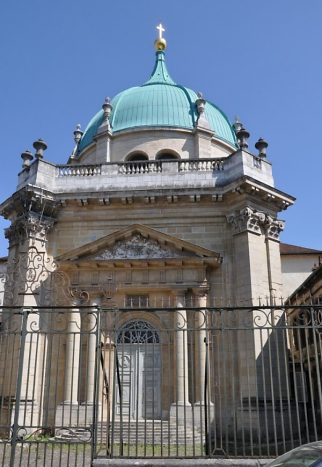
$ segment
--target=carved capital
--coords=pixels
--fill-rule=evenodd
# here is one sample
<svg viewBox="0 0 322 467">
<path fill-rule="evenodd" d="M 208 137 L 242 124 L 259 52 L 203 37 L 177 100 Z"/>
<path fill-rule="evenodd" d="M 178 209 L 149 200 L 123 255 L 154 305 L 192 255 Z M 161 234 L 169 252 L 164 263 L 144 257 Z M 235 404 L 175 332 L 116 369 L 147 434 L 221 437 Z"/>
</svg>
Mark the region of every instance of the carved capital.
<svg viewBox="0 0 322 467">
<path fill-rule="evenodd" d="M 194 297 L 200 299 L 207 299 L 209 292 L 209 288 L 207 285 L 203 285 L 203 286 L 198 288 L 194 288 L 192 289 L 192 293 Z"/>
<path fill-rule="evenodd" d="M 20 216 L 12 223 L 10 227 L 5 230 L 5 236 L 10 242 L 10 244 L 21 243 L 27 239 L 41 240 L 39 241 L 44 242 L 47 240 L 47 234 L 49 230 L 53 227 L 54 223 L 54 219 L 40 214 L 32 211 L 31 211 Z"/>
<path fill-rule="evenodd" d="M 266 215 L 266 221 L 265 225 L 266 229 L 265 231 L 267 239 L 277 240 L 278 242 L 279 238 L 280 232 L 284 230 L 285 224 L 285 222 L 281 220 L 272 217 L 268 215 L 267 217 Z"/>
<path fill-rule="evenodd" d="M 234 236 L 235 235 L 246 231 L 254 233 L 258 235 L 265 234 L 266 238 L 274 240 L 279 240 L 279 236 L 280 232 L 284 229 L 285 222 L 262 212 L 257 211 L 249 207 L 246 207 L 237 213 L 233 213 L 227 216 L 227 222 L 232 224 Z"/>
<path fill-rule="evenodd" d="M 254 233 L 260 235 L 262 232 L 262 228 L 265 222 L 266 217 L 265 213 L 257 211 L 249 207 L 247 207 L 239 211 L 239 213 L 234 213 L 227 216 L 228 223 L 232 224 L 234 234 L 238 234 L 246 231 Z"/>
</svg>

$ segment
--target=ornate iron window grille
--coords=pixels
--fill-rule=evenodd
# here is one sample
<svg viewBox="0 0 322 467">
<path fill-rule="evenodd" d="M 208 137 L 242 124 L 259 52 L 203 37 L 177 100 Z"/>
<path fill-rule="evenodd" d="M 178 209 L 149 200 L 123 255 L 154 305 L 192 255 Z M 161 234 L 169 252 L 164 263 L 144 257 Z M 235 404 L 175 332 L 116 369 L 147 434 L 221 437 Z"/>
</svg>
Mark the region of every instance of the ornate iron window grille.
<svg viewBox="0 0 322 467">
<path fill-rule="evenodd" d="M 117 338 L 117 343 L 122 344 L 144 344 L 151 343 L 156 344 L 160 342 L 159 335 L 156 329 L 152 325 L 145 321 L 141 320 L 134 320 L 127 323 L 119 332 Z"/>
</svg>

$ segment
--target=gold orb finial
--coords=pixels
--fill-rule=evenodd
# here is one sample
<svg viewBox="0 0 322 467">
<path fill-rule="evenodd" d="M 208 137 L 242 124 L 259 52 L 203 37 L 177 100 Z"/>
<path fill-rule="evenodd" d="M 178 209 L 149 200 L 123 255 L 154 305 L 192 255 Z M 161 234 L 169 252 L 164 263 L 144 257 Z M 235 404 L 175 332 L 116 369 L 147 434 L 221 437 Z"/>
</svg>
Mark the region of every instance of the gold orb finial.
<svg viewBox="0 0 322 467">
<path fill-rule="evenodd" d="M 159 37 L 155 40 L 154 45 L 156 50 L 158 51 L 162 51 L 166 49 L 167 43 L 165 39 L 164 37 L 163 39 L 162 33 L 166 31 L 165 30 L 162 25 L 161 22 L 156 28 L 159 32 Z"/>
</svg>

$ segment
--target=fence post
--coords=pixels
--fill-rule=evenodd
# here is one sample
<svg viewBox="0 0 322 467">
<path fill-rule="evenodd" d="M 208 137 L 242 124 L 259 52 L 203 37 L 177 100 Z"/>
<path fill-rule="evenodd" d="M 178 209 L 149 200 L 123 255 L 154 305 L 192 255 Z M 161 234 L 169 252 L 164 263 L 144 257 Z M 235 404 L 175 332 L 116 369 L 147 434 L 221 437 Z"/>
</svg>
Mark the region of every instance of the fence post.
<svg viewBox="0 0 322 467">
<path fill-rule="evenodd" d="M 321 344 L 317 342 L 317 333 L 320 340 L 319 326 L 317 326 L 319 318 L 317 318 L 318 312 L 314 307 L 310 308 L 312 331 L 314 355 L 312 360 L 313 360 L 315 368 L 315 379 L 318 399 L 316 403 L 319 407 L 315 408 L 314 400 L 312 400 L 312 405 L 317 413 L 317 417 L 318 419 L 316 423 L 317 427 L 322 425 L 322 399 L 321 376 L 321 370 L 320 372 L 322 353 L 320 349 L 320 356 L 319 353 L 319 344 Z M 318 440 L 318 435 L 315 439 Z"/>
<path fill-rule="evenodd" d="M 14 467 L 15 458 L 17 441 L 18 441 L 19 423 L 19 414 L 21 398 L 21 391 L 23 370 L 24 358 L 25 347 L 27 332 L 27 326 L 28 316 L 30 312 L 30 309 L 23 309 L 18 313 L 22 316 L 20 332 L 20 342 L 19 357 L 17 375 L 17 379 L 15 399 L 15 408 L 14 421 L 12 427 L 11 447 L 10 458 L 10 467 Z"/>
<path fill-rule="evenodd" d="M 95 362 L 94 390 L 93 405 L 93 413 L 92 432 L 91 455 L 91 462 L 96 456 L 97 441 L 98 421 L 99 400 L 100 374 L 101 345 L 101 315 L 102 311 L 101 307 L 96 306 L 96 333 Z"/>
</svg>

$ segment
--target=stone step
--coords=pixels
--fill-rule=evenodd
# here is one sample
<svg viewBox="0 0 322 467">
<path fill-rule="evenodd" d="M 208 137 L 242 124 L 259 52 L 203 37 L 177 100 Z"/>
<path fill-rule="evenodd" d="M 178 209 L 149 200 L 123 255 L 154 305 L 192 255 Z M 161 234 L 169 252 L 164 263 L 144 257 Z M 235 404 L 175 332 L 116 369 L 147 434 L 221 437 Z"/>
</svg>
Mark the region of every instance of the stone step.
<svg viewBox="0 0 322 467">
<path fill-rule="evenodd" d="M 144 421 L 129 421 L 123 422 L 123 426 L 122 435 L 124 443 L 138 443 L 171 444 L 190 444 L 203 442 L 204 437 L 198 429 L 192 430 L 192 427 L 186 427 L 179 425 L 170 422 L 170 426 L 167 421 L 162 422 L 159 420 L 153 421 L 148 420 Z M 110 436 L 113 436 L 114 443 L 120 443 L 121 425 L 119 421 L 115 421 L 113 429 L 110 427 Z M 98 438 L 103 439 L 107 437 L 107 425 L 99 426 L 98 433 Z"/>
<path fill-rule="evenodd" d="M 199 429 L 192 430 L 192 426 L 187 426 L 177 425 L 172 422 L 156 420 L 155 421 L 147 420 L 145 421 L 129 421 L 123 422 L 122 438 L 124 443 L 136 444 L 137 443 L 142 444 L 146 443 L 151 444 L 181 444 L 179 445 L 201 443 L 205 440 Z M 89 442 L 91 435 L 90 431 L 83 428 L 62 429 L 57 432 L 54 440 L 63 443 L 72 442 Z M 110 427 L 110 440 L 113 435 L 113 442 L 119 445 L 121 437 L 121 425 L 119 421 L 115 421 L 113 431 Z M 99 424 L 97 433 L 99 441 L 107 438 L 107 424 Z"/>
<path fill-rule="evenodd" d="M 65 442 L 86 442 L 90 441 L 91 437 L 91 435 L 90 431 L 82 428 L 71 428 L 69 429 L 60 429 L 56 434 L 54 439 L 56 441 L 64 443 Z"/>
</svg>

